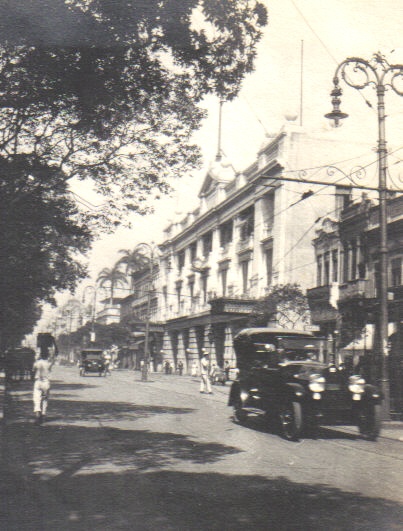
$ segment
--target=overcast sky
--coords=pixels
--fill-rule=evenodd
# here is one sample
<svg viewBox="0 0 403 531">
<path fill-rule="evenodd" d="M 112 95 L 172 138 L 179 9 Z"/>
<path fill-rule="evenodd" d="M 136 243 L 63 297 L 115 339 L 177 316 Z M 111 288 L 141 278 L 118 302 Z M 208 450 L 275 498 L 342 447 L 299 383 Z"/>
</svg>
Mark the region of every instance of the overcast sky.
<svg viewBox="0 0 403 531">
<path fill-rule="evenodd" d="M 370 110 L 356 89 L 345 87 L 341 109 L 351 115 L 341 128 L 331 130 L 322 115 L 331 110 L 329 93 L 332 87 L 332 80 L 337 64 L 348 57 L 355 56 L 370 59 L 374 52 L 381 51 L 391 63 L 403 63 L 403 2 L 399 0 L 288 0 L 263 0 L 269 9 L 269 24 L 259 45 L 255 71 L 246 78 L 241 92 L 236 101 L 223 105 L 222 149 L 237 170 L 242 170 L 255 160 L 256 153 L 264 141 L 266 132 L 275 133 L 282 127 L 285 114 L 299 114 L 300 104 L 301 43 L 303 40 L 303 125 L 307 131 L 317 130 L 344 140 L 352 137 L 376 143 L 377 131 L 375 91 L 366 88 L 366 96 L 375 106 Z M 94 279 L 101 268 L 113 266 L 119 256 L 118 249 L 131 248 L 143 241 L 158 243 L 162 241 L 162 229 L 177 212 L 185 213 L 197 206 L 197 195 L 209 165 L 217 152 L 218 102 L 213 97 L 205 102 L 210 113 L 203 127 L 195 136 L 195 140 L 202 148 L 204 163 L 203 169 L 175 183 L 176 192 L 172 198 L 164 198 L 155 204 L 156 213 L 145 217 L 133 217 L 133 230 L 121 229 L 113 235 L 104 237 L 96 243 L 90 257 L 90 270 Z M 388 146 L 394 148 L 399 147 L 403 121 L 403 97 L 387 94 L 386 102 Z M 86 190 L 81 187 L 76 191 L 86 198 Z M 395 154 L 403 157 L 403 150 Z"/>
</svg>

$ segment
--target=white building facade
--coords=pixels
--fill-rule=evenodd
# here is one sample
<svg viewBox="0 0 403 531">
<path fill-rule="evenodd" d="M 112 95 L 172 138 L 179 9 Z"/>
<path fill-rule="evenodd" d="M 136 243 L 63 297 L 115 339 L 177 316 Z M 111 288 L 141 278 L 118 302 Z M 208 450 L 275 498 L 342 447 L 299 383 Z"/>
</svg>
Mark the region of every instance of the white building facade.
<svg viewBox="0 0 403 531">
<path fill-rule="evenodd" d="M 310 137 L 298 126 L 288 122 L 279 134 L 270 137 L 258 153 L 256 162 L 239 174 L 221 156 L 210 166 L 199 194 L 199 207 L 166 227 L 164 242 L 160 245 L 161 255 L 155 290 L 159 294 L 155 320 L 164 324 L 161 358 L 176 366 L 181 359 L 187 372 L 198 362 L 202 348 L 210 351 L 213 361 L 222 367 L 227 360 L 234 368 L 236 364 L 231 341 L 235 333 L 245 325 L 255 300 L 267 294 L 271 286 L 298 283 L 304 290 L 315 285 L 315 253 L 312 245 L 315 223 L 318 219 L 334 212 L 336 208 L 335 187 L 329 185 L 323 194 L 323 186 L 307 184 L 301 178 L 303 168 L 310 168 L 343 158 L 346 154 L 339 142 L 330 139 Z M 328 183 L 334 182 L 334 175 L 328 176 Z M 348 154 L 355 152 L 350 144 Z"/>
</svg>

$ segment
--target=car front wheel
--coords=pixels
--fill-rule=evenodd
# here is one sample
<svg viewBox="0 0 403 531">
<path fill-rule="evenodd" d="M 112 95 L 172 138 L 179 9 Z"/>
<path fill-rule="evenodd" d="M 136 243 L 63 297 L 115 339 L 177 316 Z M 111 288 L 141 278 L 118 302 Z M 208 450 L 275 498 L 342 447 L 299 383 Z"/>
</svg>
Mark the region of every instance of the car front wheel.
<svg viewBox="0 0 403 531">
<path fill-rule="evenodd" d="M 381 417 L 381 408 L 380 404 L 366 404 L 359 412 L 358 426 L 361 435 L 366 439 L 371 441 L 375 441 L 380 433 Z"/>
<path fill-rule="evenodd" d="M 302 408 L 300 403 L 295 401 L 290 401 L 284 405 L 280 412 L 280 417 L 281 429 L 283 437 L 287 440 L 292 441 L 297 441 L 302 431 Z"/>
</svg>

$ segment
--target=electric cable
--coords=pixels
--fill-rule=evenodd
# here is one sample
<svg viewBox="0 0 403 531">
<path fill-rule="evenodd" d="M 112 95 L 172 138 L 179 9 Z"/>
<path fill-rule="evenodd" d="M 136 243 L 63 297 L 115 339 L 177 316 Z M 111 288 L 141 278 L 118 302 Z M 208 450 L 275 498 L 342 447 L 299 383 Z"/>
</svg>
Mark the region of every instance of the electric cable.
<svg viewBox="0 0 403 531">
<path fill-rule="evenodd" d="M 331 52 L 324 42 L 319 36 L 307 19 L 299 8 L 294 1 L 295 0 L 290 0 L 293 5 L 295 9 L 304 21 L 313 34 L 318 40 L 336 65 L 340 63 Z M 366 98 L 363 93 L 359 89 L 359 93 L 367 105 L 374 113 L 375 111 L 373 106 Z"/>
</svg>

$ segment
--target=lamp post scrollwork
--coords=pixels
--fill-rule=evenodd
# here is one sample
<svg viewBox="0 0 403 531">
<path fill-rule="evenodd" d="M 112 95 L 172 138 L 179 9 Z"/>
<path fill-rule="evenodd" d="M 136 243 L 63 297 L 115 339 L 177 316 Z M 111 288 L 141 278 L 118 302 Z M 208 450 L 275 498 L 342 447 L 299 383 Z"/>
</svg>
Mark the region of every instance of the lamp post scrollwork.
<svg viewBox="0 0 403 531">
<path fill-rule="evenodd" d="M 389 418 L 390 412 L 390 393 L 388 369 L 388 297 L 387 274 L 388 268 L 387 251 L 387 153 L 385 127 L 385 105 L 384 98 L 386 90 L 390 90 L 403 97 L 403 65 L 390 64 L 378 51 L 371 60 L 354 57 L 348 58 L 338 65 L 333 80 L 334 87 L 331 93 L 332 98 L 333 110 L 324 116 L 334 121 L 336 127 L 340 125 L 340 121 L 349 116 L 340 110 L 342 90 L 340 86 L 340 77 L 348 87 L 360 90 L 370 86 L 375 88 L 377 96 L 378 142 L 377 152 L 378 156 L 378 178 L 380 242 L 379 246 L 380 264 L 379 322 L 379 338 L 381 353 L 381 386 L 383 394 L 383 415 L 385 419 Z M 372 106 L 367 100 L 367 105 Z"/>
</svg>

